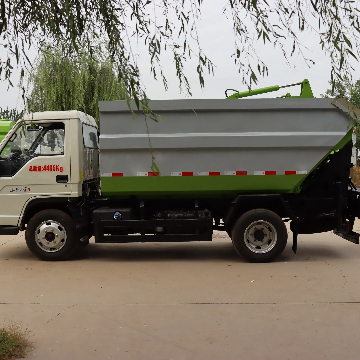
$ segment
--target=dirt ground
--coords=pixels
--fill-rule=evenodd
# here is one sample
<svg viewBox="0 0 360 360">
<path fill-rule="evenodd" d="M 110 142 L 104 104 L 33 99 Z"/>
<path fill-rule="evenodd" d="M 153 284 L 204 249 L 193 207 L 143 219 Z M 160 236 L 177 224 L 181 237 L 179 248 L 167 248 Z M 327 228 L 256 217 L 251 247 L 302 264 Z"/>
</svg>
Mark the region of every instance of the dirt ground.
<svg viewBox="0 0 360 360">
<path fill-rule="evenodd" d="M 76 260 L 58 263 L 40 262 L 28 251 L 23 236 L 0 238 L 0 325 L 7 321 L 20 322 L 31 331 L 35 346 L 26 359 L 73 359 L 121 359 L 174 360 L 197 359 L 260 359 L 264 360 L 301 359 L 358 359 L 360 351 L 359 331 L 360 317 L 360 247 L 329 233 L 313 235 L 300 235 L 298 254 L 294 255 L 291 250 L 291 238 L 285 252 L 276 262 L 268 264 L 250 264 L 243 261 L 235 252 L 228 237 L 217 234 L 212 243 L 147 244 L 90 244 Z"/>
</svg>

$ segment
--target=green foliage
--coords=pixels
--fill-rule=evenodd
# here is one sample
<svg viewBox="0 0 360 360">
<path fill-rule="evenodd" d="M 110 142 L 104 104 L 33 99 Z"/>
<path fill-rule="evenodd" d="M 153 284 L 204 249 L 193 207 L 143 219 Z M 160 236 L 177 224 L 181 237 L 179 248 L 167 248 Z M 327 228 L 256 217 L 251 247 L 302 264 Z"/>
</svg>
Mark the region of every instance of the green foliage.
<svg viewBox="0 0 360 360">
<path fill-rule="evenodd" d="M 202 50 L 197 31 L 197 24 L 201 17 L 200 12 L 203 0 L 91 0 L 55 0 L 39 1 L 17 0 L 17 1 L 0 1 L 0 25 L 1 45 L 7 52 L 7 56 L 2 57 L 0 64 L 0 77 L 10 80 L 15 61 L 21 67 L 23 75 L 25 68 L 29 66 L 26 55 L 30 45 L 39 43 L 45 39 L 64 43 L 76 52 L 82 49 L 79 45 L 88 34 L 92 38 L 100 38 L 107 42 L 110 56 L 116 65 L 118 73 L 126 86 L 129 97 L 134 98 L 137 105 L 144 110 L 149 110 L 130 40 L 144 42 L 148 50 L 151 68 L 154 77 L 160 76 L 166 88 L 167 81 L 161 65 L 162 54 L 166 52 L 172 54 L 175 72 L 178 78 L 180 87 L 190 94 L 191 90 L 184 69 L 184 64 L 189 57 L 194 57 L 198 60 L 196 66 L 200 84 L 204 87 L 204 72 L 212 73 L 214 68 L 211 61 Z M 270 43 L 282 51 L 287 60 L 291 55 L 302 56 L 307 64 L 314 62 L 303 55 L 304 47 L 297 35 L 302 32 L 312 35 L 316 35 L 324 51 L 328 54 L 332 64 L 331 81 L 339 80 L 352 69 L 349 60 L 358 58 L 360 45 L 360 27 L 358 3 L 352 0 L 278 0 L 274 1 L 226 0 L 224 12 L 233 25 L 235 41 L 234 59 L 244 80 L 249 86 L 268 73 L 266 59 L 259 58 L 253 45 L 255 41 Z"/>
<path fill-rule="evenodd" d="M 8 360 L 16 358 L 22 358 L 26 356 L 28 349 L 32 344 L 28 339 L 28 331 L 22 329 L 19 325 L 12 323 L 4 328 L 0 328 L 0 360 Z"/>
<path fill-rule="evenodd" d="M 6 119 L 11 120 L 15 122 L 20 119 L 21 119 L 23 115 L 23 111 L 20 111 L 20 113 L 17 109 L 13 109 L 9 110 L 8 106 L 5 110 L 0 107 L 0 119 Z"/>
<path fill-rule="evenodd" d="M 341 81 L 336 81 L 333 85 L 331 81 L 328 83 L 333 86 L 329 89 L 327 89 L 323 97 L 340 98 L 346 98 L 349 102 L 355 106 L 360 109 L 360 79 L 355 81 L 350 80 L 348 77 L 344 77 Z M 357 149 L 360 149 L 360 128 L 359 123 L 355 129 L 356 137 L 356 141 L 355 145 Z"/>
<path fill-rule="evenodd" d="M 99 117 L 98 102 L 105 100 L 121 100 L 125 99 L 126 91 L 122 81 L 115 70 L 114 65 L 108 58 L 103 59 L 99 48 L 97 52 L 88 53 L 85 49 L 81 49 L 76 53 L 69 54 L 65 52 L 61 46 L 53 47 L 47 44 L 41 48 L 40 54 L 28 78 L 28 86 L 30 94 L 27 99 L 28 112 L 55 110 L 80 110 L 92 116 L 98 121 Z"/>
<path fill-rule="evenodd" d="M 326 90 L 324 97 L 330 97 L 334 98 L 336 97 L 341 98 L 345 98 L 351 102 L 354 105 L 360 109 L 360 79 L 356 81 L 351 81 L 348 77 L 344 77 L 342 81 L 336 81 L 332 88 Z M 331 80 L 328 84 L 332 85 Z"/>
</svg>

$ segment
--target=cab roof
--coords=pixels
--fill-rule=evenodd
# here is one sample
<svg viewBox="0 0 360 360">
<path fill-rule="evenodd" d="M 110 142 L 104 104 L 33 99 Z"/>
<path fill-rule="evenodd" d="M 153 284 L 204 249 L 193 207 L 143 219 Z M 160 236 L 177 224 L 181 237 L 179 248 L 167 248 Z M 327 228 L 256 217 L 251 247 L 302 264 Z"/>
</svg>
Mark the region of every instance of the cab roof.
<svg viewBox="0 0 360 360">
<path fill-rule="evenodd" d="M 73 110 L 69 111 L 48 111 L 25 114 L 23 119 L 27 121 L 37 121 L 56 120 L 75 119 L 79 119 L 82 123 L 97 127 L 96 122 L 94 118 L 80 111 Z"/>
</svg>

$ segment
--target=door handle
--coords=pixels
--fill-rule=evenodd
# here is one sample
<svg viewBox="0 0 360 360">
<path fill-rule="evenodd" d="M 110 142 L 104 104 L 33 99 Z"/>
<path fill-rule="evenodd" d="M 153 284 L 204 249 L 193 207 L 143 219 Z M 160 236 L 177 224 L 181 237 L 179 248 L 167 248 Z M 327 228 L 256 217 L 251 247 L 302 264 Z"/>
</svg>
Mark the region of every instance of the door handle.
<svg viewBox="0 0 360 360">
<path fill-rule="evenodd" d="M 57 175 L 56 178 L 56 182 L 59 183 L 68 183 L 68 175 Z"/>
</svg>

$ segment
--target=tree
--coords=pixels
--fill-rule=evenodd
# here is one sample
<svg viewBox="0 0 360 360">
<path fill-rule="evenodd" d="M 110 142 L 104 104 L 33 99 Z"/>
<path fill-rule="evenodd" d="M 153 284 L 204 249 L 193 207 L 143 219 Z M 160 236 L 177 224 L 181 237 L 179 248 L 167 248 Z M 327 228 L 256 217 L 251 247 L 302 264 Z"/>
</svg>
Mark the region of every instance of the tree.
<svg viewBox="0 0 360 360">
<path fill-rule="evenodd" d="M 144 42 L 148 48 L 153 75 L 161 77 L 166 88 L 167 82 L 161 66 L 161 56 L 164 50 L 173 54 L 175 70 L 181 87 L 190 95 L 191 91 L 183 66 L 187 58 L 193 56 L 198 59 L 197 71 L 201 86 L 204 86 L 204 71 L 213 72 L 213 64 L 203 51 L 197 35 L 197 27 L 203 0 L 40 0 L 36 1 L 20 0 L 2 0 L 0 4 L 0 24 L 1 46 L 7 49 L 8 57 L 1 61 L 0 72 L 3 79 L 10 79 L 15 59 L 23 74 L 29 63 L 26 54 L 30 45 L 40 43 L 46 37 L 56 42 L 61 41 L 68 45 L 69 51 L 79 51 L 79 45 L 87 36 L 103 38 L 108 44 L 108 49 L 111 59 L 116 63 L 119 76 L 123 80 L 129 95 L 135 99 L 137 105 L 146 109 L 147 99 L 141 83 L 135 57 L 132 51 L 130 38 Z M 292 55 L 303 55 L 303 46 L 298 37 L 300 32 L 316 33 L 324 51 L 328 53 L 332 63 L 331 78 L 332 82 L 340 79 L 351 70 L 350 58 L 358 59 L 360 44 L 360 31 L 359 12 L 356 1 L 350 0 L 261 0 L 224 0 L 224 11 L 233 24 L 235 41 L 234 59 L 244 80 L 249 86 L 257 80 L 258 76 L 267 74 L 268 68 L 265 62 L 257 56 L 253 46 L 254 41 L 271 42 L 275 47 L 279 47 L 287 59 Z M 312 61 L 303 56 L 306 62 Z"/>
<path fill-rule="evenodd" d="M 345 98 L 358 108 L 360 108 L 360 79 L 355 81 L 350 80 L 348 77 L 344 77 L 341 81 L 336 81 L 331 88 L 326 90 L 324 97 L 332 97 Z M 332 85 L 331 80 L 328 84 Z"/>
<path fill-rule="evenodd" d="M 18 111 L 17 109 L 13 109 L 9 110 L 8 106 L 5 110 L 0 107 L 0 119 L 7 119 L 15 122 L 22 118 L 23 115 L 23 111 Z"/>
<path fill-rule="evenodd" d="M 48 44 L 44 44 L 40 50 L 40 54 L 31 71 L 28 80 L 29 95 L 27 99 L 28 112 L 52 110 L 70 110 L 74 109 L 82 111 L 92 116 L 98 121 L 99 117 L 98 102 L 105 100 L 120 100 L 125 99 L 125 90 L 122 82 L 115 70 L 112 62 L 98 51 L 89 53 L 84 49 L 79 49 L 78 53 L 68 54 L 64 53 L 61 45 L 54 47 Z"/>
</svg>

